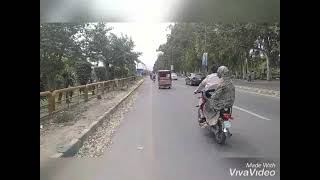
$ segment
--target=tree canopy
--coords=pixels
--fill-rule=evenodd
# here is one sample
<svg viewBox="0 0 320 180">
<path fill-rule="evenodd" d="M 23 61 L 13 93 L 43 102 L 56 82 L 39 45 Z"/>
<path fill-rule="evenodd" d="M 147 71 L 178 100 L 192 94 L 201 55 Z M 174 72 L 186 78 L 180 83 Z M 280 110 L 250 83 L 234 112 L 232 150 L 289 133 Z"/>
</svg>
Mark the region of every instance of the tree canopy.
<svg viewBox="0 0 320 180">
<path fill-rule="evenodd" d="M 280 65 L 280 23 L 269 24 L 241 23 L 225 24 L 217 23 L 213 24 L 193 23 L 177 23 L 170 26 L 171 32 L 167 36 L 167 42 L 159 46 L 158 51 L 161 51 L 154 65 L 154 71 L 161 69 L 170 69 L 170 65 L 174 65 L 175 72 L 194 72 L 201 71 L 205 72 L 206 70 L 202 65 L 202 56 L 204 52 L 208 52 L 208 64 L 209 68 L 215 63 L 227 66 L 233 72 L 235 76 L 245 78 L 248 72 L 255 71 L 265 78 L 271 81 L 273 70 L 278 70 Z"/>
<path fill-rule="evenodd" d="M 133 51 L 135 44 L 131 38 L 126 35 L 123 35 L 119 37 L 109 32 L 114 28 L 109 26 L 105 23 L 42 23 L 40 27 L 40 90 L 52 90 L 65 87 L 75 84 L 87 84 L 92 74 L 95 69 L 99 75 L 98 80 L 110 79 L 124 77 L 136 74 L 136 63 L 141 63 L 138 59 L 142 53 Z M 98 66 L 100 62 L 103 64 L 104 68 L 91 68 Z"/>
</svg>

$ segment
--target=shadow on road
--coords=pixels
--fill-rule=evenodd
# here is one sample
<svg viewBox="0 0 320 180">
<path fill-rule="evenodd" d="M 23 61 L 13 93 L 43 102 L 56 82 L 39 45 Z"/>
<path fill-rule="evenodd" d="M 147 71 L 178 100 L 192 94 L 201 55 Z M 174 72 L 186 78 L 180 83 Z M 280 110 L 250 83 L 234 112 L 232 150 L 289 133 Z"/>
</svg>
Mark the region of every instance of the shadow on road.
<svg viewBox="0 0 320 180">
<path fill-rule="evenodd" d="M 221 152 L 221 156 L 226 157 L 232 156 L 233 157 L 239 157 L 237 156 L 243 157 L 241 156 L 248 157 L 254 157 L 259 156 L 258 149 L 248 142 L 248 138 L 242 135 L 234 132 L 231 138 L 226 140 L 226 144 L 221 145 L 216 142 L 214 134 L 208 129 L 202 129 L 204 137 L 205 138 L 206 138 L 207 143 L 212 145 L 212 149 L 213 147 L 218 153 L 219 155 Z"/>
</svg>

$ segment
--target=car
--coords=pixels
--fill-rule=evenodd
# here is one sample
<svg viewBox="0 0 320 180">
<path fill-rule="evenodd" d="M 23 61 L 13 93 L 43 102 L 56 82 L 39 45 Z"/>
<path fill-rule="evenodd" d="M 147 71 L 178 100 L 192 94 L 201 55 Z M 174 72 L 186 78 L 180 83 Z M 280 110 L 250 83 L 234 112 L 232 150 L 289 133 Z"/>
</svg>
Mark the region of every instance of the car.
<svg viewBox="0 0 320 180">
<path fill-rule="evenodd" d="M 202 74 L 200 73 L 190 73 L 185 79 L 186 85 L 191 85 L 191 86 L 195 85 L 198 86 L 205 78 L 206 77 Z"/>
<path fill-rule="evenodd" d="M 172 80 L 178 80 L 178 77 L 176 73 L 171 73 L 171 76 Z"/>
</svg>

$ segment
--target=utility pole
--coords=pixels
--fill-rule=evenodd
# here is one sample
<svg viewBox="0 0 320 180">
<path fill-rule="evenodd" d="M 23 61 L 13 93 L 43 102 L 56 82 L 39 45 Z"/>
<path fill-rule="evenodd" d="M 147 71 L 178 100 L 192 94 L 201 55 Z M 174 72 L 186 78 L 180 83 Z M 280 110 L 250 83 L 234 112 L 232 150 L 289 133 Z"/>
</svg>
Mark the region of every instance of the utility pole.
<svg viewBox="0 0 320 180">
<path fill-rule="evenodd" d="M 171 65 L 173 65 L 172 55 L 173 47 L 171 45 L 171 58 L 170 71 L 171 69 Z"/>
<path fill-rule="evenodd" d="M 205 42 L 204 51 L 206 51 L 206 24 L 205 27 Z"/>
<path fill-rule="evenodd" d="M 170 62 L 169 61 L 169 57 L 167 53 L 166 57 L 166 61 L 165 68 L 168 69 L 168 65 Z"/>
</svg>

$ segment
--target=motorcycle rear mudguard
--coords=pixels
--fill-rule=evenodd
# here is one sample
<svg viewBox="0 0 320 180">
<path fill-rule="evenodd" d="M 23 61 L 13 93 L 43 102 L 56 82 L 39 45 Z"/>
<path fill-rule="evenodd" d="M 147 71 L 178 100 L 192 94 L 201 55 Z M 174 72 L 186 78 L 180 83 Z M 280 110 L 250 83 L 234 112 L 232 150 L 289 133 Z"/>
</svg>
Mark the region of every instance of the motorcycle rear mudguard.
<svg viewBox="0 0 320 180">
<path fill-rule="evenodd" d="M 222 127 L 220 127 L 219 126 L 217 122 L 215 125 L 210 126 L 210 131 L 214 133 L 216 135 L 219 131 L 223 131 L 226 137 L 228 138 L 232 136 L 232 135 L 229 130 L 228 128 L 224 128 L 223 125 L 223 124 L 222 122 Z M 222 128 L 220 129 L 218 128 Z"/>
<path fill-rule="evenodd" d="M 226 137 L 229 138 L 232 136 L 232 135 L 227 127 L 225 132 L 224 130 L 224 132 Z"/>
</svg>

